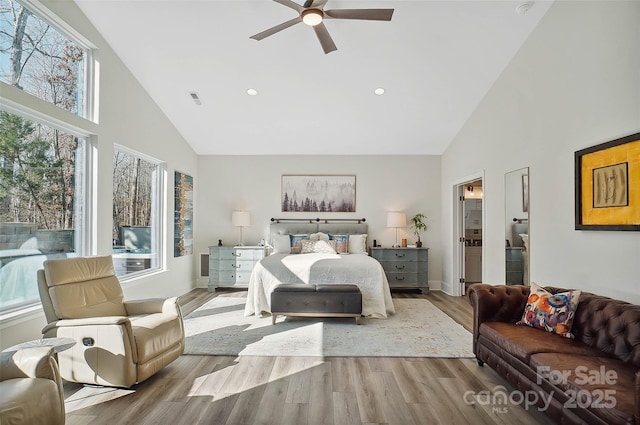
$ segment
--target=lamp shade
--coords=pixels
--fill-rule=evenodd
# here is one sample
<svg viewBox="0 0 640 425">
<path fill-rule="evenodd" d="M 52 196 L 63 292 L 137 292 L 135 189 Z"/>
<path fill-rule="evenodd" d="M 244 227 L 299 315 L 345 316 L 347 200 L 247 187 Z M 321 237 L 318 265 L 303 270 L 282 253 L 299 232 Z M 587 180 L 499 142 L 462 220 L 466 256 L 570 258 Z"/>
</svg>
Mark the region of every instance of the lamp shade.
<svg viewBox="0 0 640 425">
<path fill-rule="evenodd" d="M 238 227 L 247 227 L 251 225 L 250 213 L 247 211 L 233 211 L 232 214 L 232 225 Z"/>
<path fill-rule="evenodd" d="M 406 227 L 406 214 L 403 212 L 388 212 L 387 215 L 387 227 L 396 228 L 402 227 Z"/>
</svg>

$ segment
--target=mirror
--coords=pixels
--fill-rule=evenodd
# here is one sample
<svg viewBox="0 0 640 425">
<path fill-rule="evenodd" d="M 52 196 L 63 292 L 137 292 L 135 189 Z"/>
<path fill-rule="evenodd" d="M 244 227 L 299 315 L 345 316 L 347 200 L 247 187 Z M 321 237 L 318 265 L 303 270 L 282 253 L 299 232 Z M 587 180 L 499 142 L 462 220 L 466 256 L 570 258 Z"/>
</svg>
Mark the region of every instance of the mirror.
<svg viewBox="0 0 640 425">
<path fill-rule="evenodd" d="M 522 284 L 529 285 L 529 254 L 530 250 L 529 229 L 529 168 L 525 167 L 505 174 L 505 234 L 506 284 L 511 285 Z"/>
</svg>

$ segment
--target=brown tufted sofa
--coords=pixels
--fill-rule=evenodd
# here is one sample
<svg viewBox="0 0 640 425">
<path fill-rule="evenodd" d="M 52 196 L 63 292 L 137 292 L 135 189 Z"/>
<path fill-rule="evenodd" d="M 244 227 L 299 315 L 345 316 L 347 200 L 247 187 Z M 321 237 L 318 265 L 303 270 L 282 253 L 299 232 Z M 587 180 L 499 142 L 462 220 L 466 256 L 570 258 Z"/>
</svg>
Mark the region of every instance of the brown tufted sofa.
<svg viewBox="0 0 640 425">
<path fill-rule="evenodd" d="M 538 408 L 559 424 L 640 424 L 640 306 L 585 292 L 581 294 L 572 329 L 575 339 L 570 339 L 526 326 L 515 325 L 522 317 L 529 293 L 529 286 L 495 286 L 484 284 L 473 284 L 467 292 L 473 311 L 473 350 L 479 365 L 487 364 L 507 380 L 517 391 L 538 401 Z M 569 289 L 545 287 L 551 293 L 565 292 Z"/>
</svg>

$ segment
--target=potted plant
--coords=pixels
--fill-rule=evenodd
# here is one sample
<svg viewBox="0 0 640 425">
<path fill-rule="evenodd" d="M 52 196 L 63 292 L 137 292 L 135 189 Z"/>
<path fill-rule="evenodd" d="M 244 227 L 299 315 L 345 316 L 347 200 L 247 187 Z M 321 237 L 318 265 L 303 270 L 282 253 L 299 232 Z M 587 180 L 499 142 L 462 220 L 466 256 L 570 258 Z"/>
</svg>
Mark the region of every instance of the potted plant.
<svg viewBox="0 0 640 425">
<path fill-rule="evenodd" d="M 420 233 L 427 230 L 427 226 L 423 221 L 426 220 L 426 216 L 422 213 L 418 213 L 413 217 L 411 219 L 411 223 L 412 223 L 410 227 L 413 229 L 413 233 L 416 235 L 417 239 L 416 246 L 418 247 L 422 247 L 422 243 L 420 239 Z"/>
</svg>

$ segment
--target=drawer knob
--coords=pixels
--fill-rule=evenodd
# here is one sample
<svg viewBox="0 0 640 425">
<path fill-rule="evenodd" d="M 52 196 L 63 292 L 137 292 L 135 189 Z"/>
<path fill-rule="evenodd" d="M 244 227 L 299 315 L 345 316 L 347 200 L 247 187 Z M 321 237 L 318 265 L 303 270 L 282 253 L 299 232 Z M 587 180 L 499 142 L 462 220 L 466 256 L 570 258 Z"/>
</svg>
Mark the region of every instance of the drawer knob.
<svg viewBox="0 0 640 425">
<path fill-rule="evenodd" d="M 396 257 L 403 257 L 406 255 L 403 253 L 396 253 L 396 255 L 395 253 Z"/>
<path fill-rule="evenodd" d="M 394 278 L 398 281 L 400 281 L 404 280 L 405 277 L 403 276 L 397 276 Z"/>
<path fill-rule="evenodd" d="M 404 264 L 400 266 L 396 264 L 395 267 L 397 269 L 404 269 L 405 267 L 405 265 Z"/>
<path fill-rule="evenodd" d="M 241 257 L 242 253 L 243 252 L 237 252 L 239 253 L 232 252 L 232 255 L 236 257 Z"/>
</svg>

